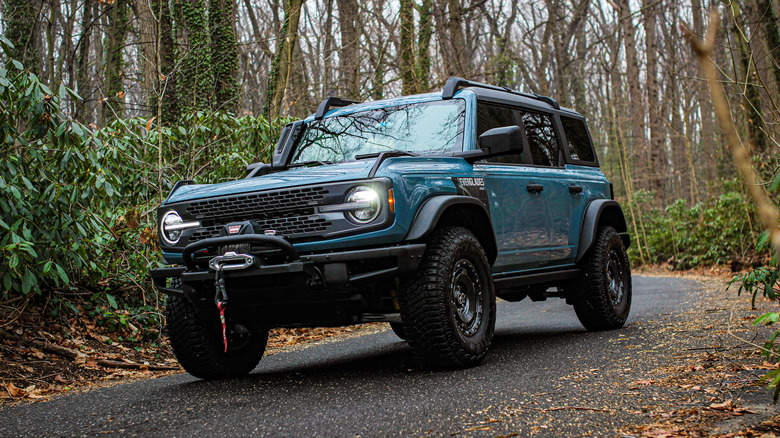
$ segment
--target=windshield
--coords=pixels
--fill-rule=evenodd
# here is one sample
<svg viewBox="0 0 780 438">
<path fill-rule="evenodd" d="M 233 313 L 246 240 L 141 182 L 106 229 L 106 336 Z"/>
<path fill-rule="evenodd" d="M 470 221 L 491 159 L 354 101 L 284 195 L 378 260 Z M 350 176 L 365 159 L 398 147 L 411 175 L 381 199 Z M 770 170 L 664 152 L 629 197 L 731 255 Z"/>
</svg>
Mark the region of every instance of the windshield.
<svg viewBox="0 0 780 438">
<path fill-rule="evenodd" d="M 461 150 L 462 145 L 465 105 L 463 99 L 410 104 L 358 112 L 307 123 L 305 133 L 298 145 L 292 163 L 318 162 L 337 162 L 354 160 L 356 156 L 391 151 L 406 151 L 419 153 Z"/>
</svg>

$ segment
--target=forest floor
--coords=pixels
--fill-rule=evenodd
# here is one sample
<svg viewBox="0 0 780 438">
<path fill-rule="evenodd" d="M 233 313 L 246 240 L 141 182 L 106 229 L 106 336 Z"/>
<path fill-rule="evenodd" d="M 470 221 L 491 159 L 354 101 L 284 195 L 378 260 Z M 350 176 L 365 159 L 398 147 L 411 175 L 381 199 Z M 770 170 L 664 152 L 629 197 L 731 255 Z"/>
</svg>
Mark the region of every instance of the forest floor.
<svg viewBox="0 0 780 438">
<path fill-rule="evenodd" d="M 733 274 L 727 266 L 680 272 L 660 265 L 634 271 L 639 275 L 685 277 L 703 284 L 706 314 L 691 318 L 692 332 L 704 330 L 713 339 L 713 347 L 690 352 L 683 362 L 654 371 L 651 376 L 633 383 L 639 388 L 672 387 L 713 400 L 707 408 L 694 408 L 681 397 L 676 403 L 655 403 L 650 410 L 651 421 L 644 424 L 628 425 L 621 430 L 622 436 L 653 437 L 715 436 L 730 437 L 780 436 L 780 417 L 768 406 L 772 397 L 759 378 L 777 365 L 763 362 L 756 345 L 762 344 L 771 331 L 752 327 L 753 319 L 777 304 L 759 300 L 756 310 L 750 309 L 750 296 L 737 296 L 738 285 L 725 289 Z M 156 378 L 181 372 L 165 337 L 144 342 L 133 336 L 132 329 L 117 333 L 95 325 L 83 312 L 66 320 L 50 317 L 44 308 L 31 305 L 12 324 L 0 325 L 0 405 L 46 401 L 57 396 L 135 380 Z M 275 329 L 271 334 L 267 351 L 269 355 L 389 329 L 387 324 L 376 323 L 340 328 L 300 329 Z M 754 400 L 744 400 L 739 396 L 746 387 L 752 389 Z M 684 335 L 686 326 L 672 328 Z M 763 402 L 755 403 L 756 396 Z"/>
<path fill-rule="evenodd" d="M 162 335 L 151 341 L 144 341 L 142 336 L 132 336 L 138 329 L 133 326 L 117 333 L 97 325 L 82 312 L 64 321 L 60 318 L 51 317 L 41 305 L 29 304 L 22 315 L 0 329 L 0 405 L 29 402 L 42 402 L 59 395 L 86 390 L 96 387 L 142 379 L 158 378 L 183 371 L 175 359 L 166 336 Z M 269 355 L 317 344 L 387 329 L 387 324 L 373 323 L 339 328 L 277 329 L 271 331 L 265 355 Z"/>
</svg>

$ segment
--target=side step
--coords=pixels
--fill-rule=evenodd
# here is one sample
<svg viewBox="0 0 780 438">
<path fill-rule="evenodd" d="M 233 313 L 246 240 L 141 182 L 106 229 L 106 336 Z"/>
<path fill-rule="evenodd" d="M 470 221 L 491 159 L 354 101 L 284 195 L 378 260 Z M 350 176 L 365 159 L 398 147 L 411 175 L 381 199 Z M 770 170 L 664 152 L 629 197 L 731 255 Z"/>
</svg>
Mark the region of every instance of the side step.
<svg viewBox="0 0 780 438">
<path fill-rule="evenodd" d="M 497 290 L 506 289 L 510 289 L 516 287 L 548 283 L 558 283 L 562 281 L 570 280 L 578 277 L 580 273 L 580 269 L 568 269 L 538 273 L 515 276 L 494 278 L 494 285 Z"/>
</svg>

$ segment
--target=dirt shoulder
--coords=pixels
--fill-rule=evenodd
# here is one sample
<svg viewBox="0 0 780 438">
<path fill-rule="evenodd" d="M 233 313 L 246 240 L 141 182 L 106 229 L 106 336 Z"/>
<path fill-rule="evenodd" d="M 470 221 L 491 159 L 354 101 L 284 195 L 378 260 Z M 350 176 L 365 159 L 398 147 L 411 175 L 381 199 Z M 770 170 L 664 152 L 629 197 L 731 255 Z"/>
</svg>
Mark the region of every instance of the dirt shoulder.
<svg viewBox="0 0 780 438">
<path fill-rule="evenodd" d="M 698 281 L 702 286 L 701 300 L 698 306 L 686 312 L 678 320 L 647 328 L 654 331 L 661 344 L 659 348 L 667 351 L 668 356 L 651 369 L 646 378 L 629 382 L 628 389 L 644 399 L 642 411 L 647 418 L 646 422 L 622 427 L 620 435 L 626 437 L 701 437 L 708 436 L 731 437 L 778 436 L 780 432 L 780 410 L 772 402 L 771 394 L 760 378 L 778 365 L 766 362 L 760 353 L 760 348 L 773 332 L 770 328 L 753 326 L 755 318 L 769 311 L 777 311 L 777 304 L 761 298 L 756 301 L 756 309 L 751 309 L 750 295 L 738 295 L 738 283 L 726 289 L 733 276 L 728 268 L 721 267 L 682 272 L 672 272 L 661 267 L 640 270 L 639 275 L 684 277 Z"/>
<path fill-rule="evenodd" d="M 160 328 L 142 331 L 132 325 L 118 331 L 95 325 L 93 318 L 80 313 L 67 319 L 51 317 L 43 306 L 29 304 L 21 315 L 10 315 L 11 319 L 0 327 L 0 406 L 14 404 L 46 401 L 54 397 L 135 380 L 152 379 L 183 372 L 172 353 L 168 340 Z M 276 329 L 270 333 L 266 356 L 388 329 L 386 324 L 373 323 L 337 328 L 293 329 Z"/>
</svg>

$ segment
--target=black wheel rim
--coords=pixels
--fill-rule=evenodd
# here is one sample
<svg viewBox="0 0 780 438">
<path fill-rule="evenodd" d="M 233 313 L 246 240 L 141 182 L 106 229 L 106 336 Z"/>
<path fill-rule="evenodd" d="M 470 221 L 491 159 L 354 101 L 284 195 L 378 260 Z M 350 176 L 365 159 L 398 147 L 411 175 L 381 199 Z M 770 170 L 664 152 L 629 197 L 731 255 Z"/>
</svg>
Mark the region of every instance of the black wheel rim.
<svg viewBox="0 0 780 438">
<path fill-rule="evenodd" d="M 624 302 L 626 295 L 626 272 L 624 264 L 619 254 L 616 250 L 612 249 L 608 252 L 608 257 L 606 270 L 607 278 L 607 288 L 613 308 L 617 308 Z"/>
<path fill-rule="evenodd" d="M 479 329 L 482 321 L 483 309 L 483 285 L 477 270 L 473 263 L 465 259 L 460 259 L 454 266 L 450 289 L 450 297 L 456 323 L 461 332 L 466 336 L 473 336 Z"/>
</svg>

